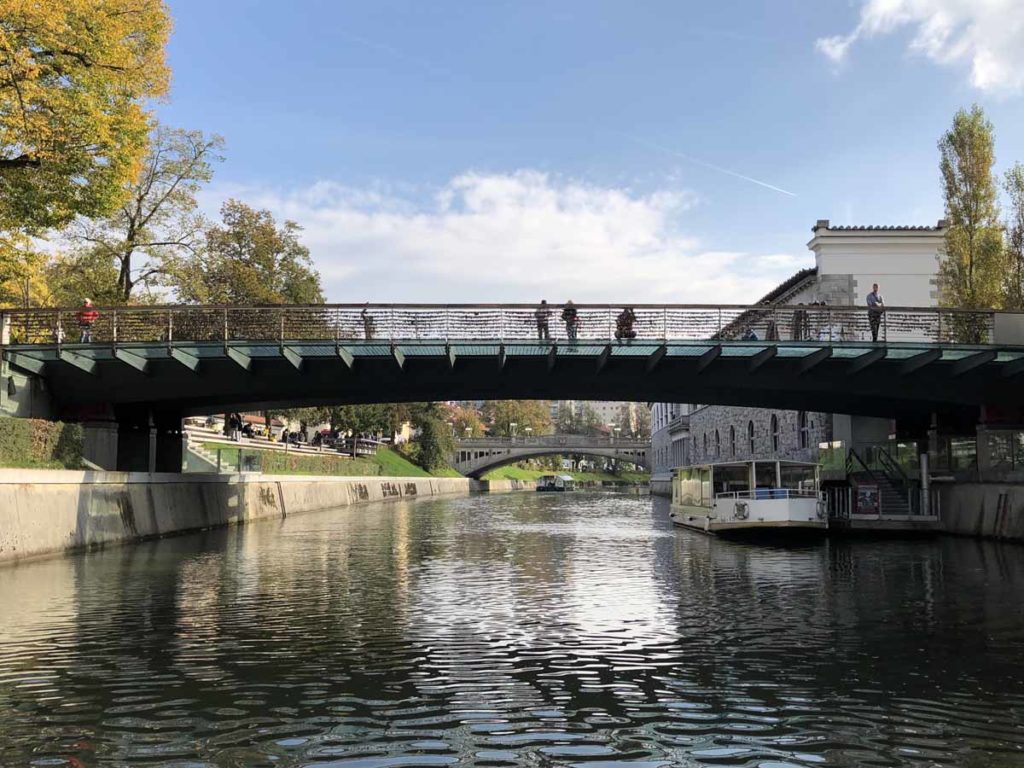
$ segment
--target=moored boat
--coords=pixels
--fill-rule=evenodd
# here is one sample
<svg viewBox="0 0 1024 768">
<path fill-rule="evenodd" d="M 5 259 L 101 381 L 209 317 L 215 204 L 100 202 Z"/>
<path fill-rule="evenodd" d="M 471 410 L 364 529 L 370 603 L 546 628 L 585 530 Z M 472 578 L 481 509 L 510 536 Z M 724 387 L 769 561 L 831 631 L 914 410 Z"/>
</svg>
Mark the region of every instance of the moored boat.
<svg viewBox="0 0 1024 768">
<path fill-rule="evenodd" d="M 718 463 L 685 467 L 675 470 L 673 478 L 673 495 L 670 516 L 674 524 L 709 533 L 728 535 L 744 535 L 758 532 L 795 533 L 824 532 L 827 528 L 827 516 L 824 502 L 819 491 L 817 464 L 792 461 L 747 461 Z"/>
<path fill-rule="evenodd" d="M 568 475 L 545 475 L 538 478 L 536 482 L 536 492 L 562 492 L 574 490 L 575 486 L 575 479 Z"/>
</svg>

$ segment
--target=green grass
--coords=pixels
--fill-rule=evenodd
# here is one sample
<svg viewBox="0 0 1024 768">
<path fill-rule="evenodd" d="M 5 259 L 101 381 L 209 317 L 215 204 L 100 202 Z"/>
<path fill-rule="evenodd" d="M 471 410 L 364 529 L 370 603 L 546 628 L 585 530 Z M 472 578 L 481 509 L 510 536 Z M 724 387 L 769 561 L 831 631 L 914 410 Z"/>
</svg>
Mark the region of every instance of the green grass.
<svg viewBox="0 0 1024 768">
<path fill-rule="evenodd" d="M 605 481 L 626 482 L 649 482 L 649 475 L 645 473 L 629 472 L 623 472 L 618 475 L 602 472 L 569 472 L 565 471 L 525 469 L 514 465 L 510 465 L 492 470 L 484 475 L 482 479 L 491 480 L 501 479 L 534 480 L 544 475 L 559 474 L 566 474 L 578 481 L 590 481 L 601 482 Z"/>
<path fill-rule="evenodd" d="M 243 449 L 246 454 L 256 453 L 260 455 L 262 470 L 265 474 L 355 476 L 426 477 L 433 476 L 392 449 L 382 448 L 372 457 L 349 458 L 336 454 L 312 455 L 288 452 L 247 448 Z M 238 466 L 238 447 L 206 442 L 202 446 L 214 456 L 218 449 L 221 453 L 222 465 L 227 467 Z M 455 470 L 449 468 L 433 475 L 459 477 Z"/>
</svg>

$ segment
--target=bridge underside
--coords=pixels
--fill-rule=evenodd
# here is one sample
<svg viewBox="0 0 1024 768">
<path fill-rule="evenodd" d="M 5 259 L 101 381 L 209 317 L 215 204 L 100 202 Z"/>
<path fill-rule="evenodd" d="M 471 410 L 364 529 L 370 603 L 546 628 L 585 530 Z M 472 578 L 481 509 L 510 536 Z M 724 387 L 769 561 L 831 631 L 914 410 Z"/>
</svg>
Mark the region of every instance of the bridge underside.
<svg viewBox="0 0 1024 768">
<path fill-rule="evenodd" d="M 593 458 L 614 459 L 618 461 L 632 464 L 647 469 L 646 451 L 634 452 L 627 449 L 601 448 L 557 448 L 553 447 L 518 449 L 505 453 L 496 453 L 463 460 L 457 458 L 451 465 L 464 475 L 474 478 L 478 478 L 492 470 L 528 459 L 559 455 L 578 455 Z M 463 451 L 470 454 L 474 451 Z"/>
<path fill-rule="evenodd" d="M 468 399 L 572 399 L 682 402 L 769 407 L 916 419 L 934 412 L 972 420 L 986 403 L 1019 410 L 1024 404 L 1024 348 L 913 343 L 743 342 L 688 341 L 613 343 L 529 343 L 345 341 L 344 345 L 328 342 L 262 342 L 96 345 L 9 347 L 4 354 L 9 363 L 43 378 L 61 417 L 85 419 L 107 412 L 107 418 L 146 411 L 154 419 L 240 410 L 332 404 Z"/>
</svg>

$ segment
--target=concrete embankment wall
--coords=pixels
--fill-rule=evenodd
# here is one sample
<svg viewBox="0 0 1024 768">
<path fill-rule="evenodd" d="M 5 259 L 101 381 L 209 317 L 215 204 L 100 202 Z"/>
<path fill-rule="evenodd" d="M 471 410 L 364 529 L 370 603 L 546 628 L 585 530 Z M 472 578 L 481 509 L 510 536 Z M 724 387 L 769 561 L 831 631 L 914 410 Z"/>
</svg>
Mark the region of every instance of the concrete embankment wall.
<svg viewBox="0 0 1024 768">
<path fill-rule="evenodd" d="M 532 480 L 504 479 L 496 480 L 482 480 L 476 481 L 478 490 L 485 492 L 500 492 L 526 490 L 536 490 L 536 482 Z"/>
<path fill-rule="evenodd" d="M 944 530 L 950 533 L 1020 541 L 1024 541 L 1024 485 L 987 483 L 983 484 L 956 484 L 937 486 L 940 498 L 940 514 Z"/>
<path fill-rule="evenodd" d="M 478 490 L 514 490 L 510 487 L 481 488 L 477 481 L 463 478 L 321 477 L 246 475 L 195 475 L 0 469 L 0 563 L 41 555 L 227 525 L 386 500 L 465 494 Z"/>
</svg>

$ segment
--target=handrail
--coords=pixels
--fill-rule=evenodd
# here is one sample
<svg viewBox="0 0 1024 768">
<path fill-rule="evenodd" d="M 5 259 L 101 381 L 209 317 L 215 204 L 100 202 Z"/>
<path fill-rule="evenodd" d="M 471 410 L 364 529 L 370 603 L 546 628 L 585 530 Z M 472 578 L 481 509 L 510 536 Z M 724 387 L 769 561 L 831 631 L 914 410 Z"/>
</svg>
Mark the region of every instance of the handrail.
<svg viewBox="0 0 1024 768">
<path fill-rule="evenodd" d="M 630 314 L 619 304 L 575 304 L 575 320 L 570 324 L 560 320 L 560 305 L 508 304 L 325 304 L 321 305 L 265 305 L 243 306 L 173 305 L 94 308 L 94 319 L 83 325 L 76 310 L 55 308 L 0 310 L 5 330 L 18 345 L 76 344 L 80 329 L 86 324 L 90 333 L 81 335 L 86 343 L 106 344 L 208 342 L 266 341 L 281 345 L 305 341 L 319 341 L 342 345 L 351 341 L 387 341 L 396 343 L 416 341 L 530 340 L 572 345 L 584 341 L 607 343 L 695 341 L 742 344 L 871 342 L 877 330 L 866 307 L 787 305 L 698 305 L 634 304 Z M 928 307 L 887 307 L 880 340 L 888 342 L 986 343 L 994 337 L 995 310 L 971 310 Z"/>
<path fill-rule="evenodd" d="M 98 305 L 91 307 L 99 312 L 115 312 L 151 313 L 172 310 L 217 310 L 280 309 L 308 310 L 312 309 L 377 310 L 445 310 L 462 311 L 479 309 L 496 310 L 504 309 L 535 311 L 538 307 L 537 303 L 366 303 L 284 304 L 184 304 Z M 581 303 L 572 305 L 578 310 L 620 310 L 627 306 L 635 309 L 667 311 L 673 310 L 742 311 L 775 311 L 836 312 L 853 311 L 867 313 L 867 308 L 862 306 L 789 304 L 783 305 L 757 304 L 678 304 L 621 302 L 623 303 Z M 885 306 L 882 312 L 893 313 L 911 312 L 949 315 L 953 314 L 972 315 L 1024 315 L 1024 310 L 994 309 L 980 309 L 902 305 Z M 76 314 L 82 307 L 65 306 L 32 308 L 14 307 L 0 309 L 0 313 L 14 316 L 38 314 Z M 562 304 L 552 303 L 547 306 L 552 313 L 563 308 Z"/>
<path fill-rule="evenodd" d="M 808 490 L 784 488 L 759 488 L 754 490 L 725 492 L 715 494 L 715 499 L 728 499 L 775 500 L 793 498 L 822 498 L 822 492 L 815 490 Z"/>
<path fill-rule="evenodd" d="M 878 446 L 876 449 L 880 461 L 887 476 L 896 476 L 905 489 L 910 483 L 910 479 L 904 470 L 895 460 L 884 446 Z"/>
</svg>

